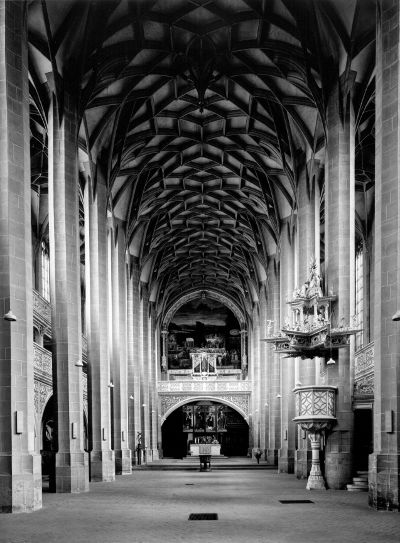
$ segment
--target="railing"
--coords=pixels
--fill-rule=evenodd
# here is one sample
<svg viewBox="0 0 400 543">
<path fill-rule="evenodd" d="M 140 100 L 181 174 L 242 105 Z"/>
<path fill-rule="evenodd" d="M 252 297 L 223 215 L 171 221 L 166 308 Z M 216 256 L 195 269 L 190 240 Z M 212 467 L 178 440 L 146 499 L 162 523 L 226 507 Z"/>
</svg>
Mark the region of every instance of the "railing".
<svg viewBox="0 0 400 543">
<path fill-rule="evenodd" d="M 39 292 L 33 289 L 33 314 L 34 324 L 40 329 L 48 335 L 51 336 L 51 307 L 50 302 L 43 297 Z"/>
<path fill-rule="evenodd" d="M 35 343 L 33 343 L 34 369 L 35 378 L 43 381 L 51 383 L 52 381 L 52 353 Z"/>
<path fill-rule="evenodd" d="M 374 394 L 374 343 L 372 342 L 360 349 L 355 353 L 354 366 L 354 396 L 355 400 L 370 400 Z"/>
<path fill-rule="evenodd" d="M 310 386 L 303 386 L 297 387 L 294 391 L 296 395 L 296 417 L 322 417 L 326 416 L 333 417 L 335 416 L 335 401 L 336 387 L 316 385 L 312 385 Z"/>
<path fill-rule="evenodd" d="M 250 392 L 252 389 L 252 383 L 249 381 L 216 381 L 163 381 L 158 383 L 157 388 L 159 393 L 186 392 Z"/>
<path fill-rule="evenodd" d="M 210 374 L 204 371 L 204 376 L 210 375 L 214 376 L 231 375 L 242 375 L 242 369 L 232 368 L 217 368 L 216 371 Z M 197 377 L 202 375 L 203 373 L 193 374 L 193 369 L 171 369 L 167 371 L 169 376 L 177 376 L 178 378 L 181 376 L 192 376 Z"/>
<path fill-rule="evenodd" d="M 374 343 L 372 342 L 355 352 L 355 379 L 363 375 L 374 371 Z"/>
</svg>

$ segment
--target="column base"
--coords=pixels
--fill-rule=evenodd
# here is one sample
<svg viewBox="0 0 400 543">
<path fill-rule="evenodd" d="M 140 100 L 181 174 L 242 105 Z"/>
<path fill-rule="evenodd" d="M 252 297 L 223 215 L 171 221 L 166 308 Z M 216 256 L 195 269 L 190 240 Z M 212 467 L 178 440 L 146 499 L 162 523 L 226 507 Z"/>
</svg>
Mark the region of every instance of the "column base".
<svg viewBox="0 0 400 543">
<path fill-rule="evenodd" d="M 291 474 L 294 473 L 294 469 L 295 451 L 288 449 L 280 449 L 278 459 L 278 473 L 287 473 Z"/>
<path fill-rule="evenodd" d="M 312 474 L 310 474 L 310 475 L 307 482 L 306 489 L 309 490 L 326 490 L 326 485 L 324 479 L 322 475 Z"/>
<path fill-rule="evenodd" d="M 305 449 L 299 449 L 295 451 L 295 464 L 294 473 L 298 479 L 307 479 L 310 473 L 311 469 L 312 458 L 312 454 L 311 450 Z"/>
<path fill-rule="evenodd" d="M 279 450 L 277 449 L 267 449 L 266 452 L 266 458 L 268 463 L 272 465 L 277 466 L 278 464 L 278 454 Z"/>
<path fill-rule="evenodd" d="M 132 473 L 132 466 L 131 449 L 124 449 L 122 450 L 114 450 L 115 456 L 115 475 L 126 475 Z"/>
<path fill-rule="evenodd" d="M 150 462 L 156 461 L 159 460 L 159 453 L 158 449 L 149 449 L 148 452 L 148 456 L 147 461 Z"/>
<path fill-rule="evenodd" d="M 88 453 L 84 452 L 57 452 L 55 455 L 55 491 L 61 493 L 74 493 L 87 492 L 89 489 L 89 460 Z"/>
<path fill-rule="evenodd" d="M 392 454 L 372 453 L 369 457 L 369 471 L 368 475 L 369 489 L 369 495 L 368 500 L 370 506 L 377 510 L 400 511 L 399 489 L 400 485 L 400 454 Z"/>
<path fill-rule="evenodd" d="M 98 481 L 111 482 L 115 480 L 115 458 L 114 451 L 110 450 L 98 451 L 90 451 L 90 481 Z"/>
<path fill-rule="evenodd" d="M 24 454 L 15 453 L 11 454 L 0 454 L 0 513 L 28 513 L 42 508 L 42 487 L 41 456 L 37 454 Z"/>
<path fill-rule="evenodd" d="M 345 489 L 347 484 L 351 482 L 352 478 L 352 454 L 348 452 L 325 452 L 325 477 L 328 488 L 338 490 Z"/>
</svg>

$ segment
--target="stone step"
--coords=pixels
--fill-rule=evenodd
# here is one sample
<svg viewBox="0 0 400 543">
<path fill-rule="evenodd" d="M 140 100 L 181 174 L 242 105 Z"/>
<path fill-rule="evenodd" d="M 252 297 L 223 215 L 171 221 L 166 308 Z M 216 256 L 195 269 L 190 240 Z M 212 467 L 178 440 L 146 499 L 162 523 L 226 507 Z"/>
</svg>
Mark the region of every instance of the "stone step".
<svg viewBox="0 0 400 543">
<path fill-rule="evenodd" d="M 366 488 L 353 485 L 354 484 L 347 484 L 347 490 L 350 492 L 366 492 L 368 489 L 368 485 Z"/>
<path fill-rule="evenodd" d="M 199 464 L 200 460 L 199 456 L 189 456 L 181 459 L 171 458 L 166 458 L 158 460 L 156 460 L 151 463 L 164 463 L 166 462 L 170 464 Z M 225 462 L 230 459 L 229 458 L 225 456 L 220 455 L 218 456 L 211 456 L 211 461 L 214 462 Z"/>
<path fill-rule="evenodd" d="M 245 457 L 226 457 L 220 456 L 211 459 L 211 469 L 220 470 L 261 470 L 265 469 L 272 470 L 276 470 L 277 467 L 262 460 L 259 465 L 254 459 L 252 459 Z M 200 467 L 200 461 L 199 457 L 187 457 L 182 459 L 178 459 L 166 458 L 146 464 L 138 465 L 140 466 L 133 466 L 133 470 L 194 470 L 199 471 Z"/>
<path fill-rule="evenodd" d="M 352 485 L 355 487 L 363 489 L 368 489 L 368 484 L 364 482 L 357 482 L 353 481 Z"/>
<path fill-rule="evenodd" d="M 357 471 L 356 474 L 358 476 L 364 476 L 368 478 L 368 471 Z"/>
<path fill-rule="evenodd" d="M 353 483 L 362 483 L 367 484 L 368 482 L 368 478 L 366 477 L 353 477 Z"/>
</svg>

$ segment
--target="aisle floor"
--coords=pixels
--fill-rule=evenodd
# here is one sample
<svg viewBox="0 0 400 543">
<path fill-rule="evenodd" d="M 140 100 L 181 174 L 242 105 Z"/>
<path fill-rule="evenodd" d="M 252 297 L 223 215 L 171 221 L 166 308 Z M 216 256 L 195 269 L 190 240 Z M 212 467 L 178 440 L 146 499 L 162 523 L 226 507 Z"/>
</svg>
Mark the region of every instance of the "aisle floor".
<svg viewBox="0 0 400 543">
<path fill-rule="evenodd" d="M 292 475 L 278 474 L 274 471 L 227 470 L 206 472 L 166 471 L 136 471 L 132 475 L 120 476 L 112 483 L 91 483 L 89 493 L 72 495 L 44 493 L 42 509 L 32 514 L 0 515 L 0 542 L 13 543 L 168 543 L 178 542 L 193 543 L 257 543 L 344 543 L 357 541 L 357 543 L 398 543 L 400 536 L 400 514 L 374 511 L 367 506 L 367 493 L 354 494 L 346 491 L 305 491 L 305 481 L 299 481 Z M 219 520 L 187 520 L 192 513 L 216 513 Z M 314 503 L 281 504 L 279 500 L 310 500 Z"/>
</svg>

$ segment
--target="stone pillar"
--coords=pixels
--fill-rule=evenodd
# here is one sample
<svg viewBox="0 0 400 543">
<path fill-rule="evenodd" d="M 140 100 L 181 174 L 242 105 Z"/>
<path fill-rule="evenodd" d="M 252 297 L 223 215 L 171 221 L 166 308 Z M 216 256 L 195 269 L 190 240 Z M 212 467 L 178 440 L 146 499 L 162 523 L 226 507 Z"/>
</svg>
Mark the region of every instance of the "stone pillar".
<svg viewBox="0 0 400 543">
<path fill-rule="evenodd" d="M 150 346 L 151 350 L 150 365 L 149 384 L 151 400 L 151 443 L 152 451 L 151 455 L 153 461 L 159 459 L 158 438 L 158 404 L 157 381 L 158 360 L 156 355 L 157 351 L 155 329 L 156 329 L 155 322 L 155 314 L 153 306 L 150 317 Z"/>
<path fill-rule="evenodd" d="M 141 398 L 140 381 L 141 377 L 140 358 L 140 341 L 139 332 L 140 310 L 139 287 L 139 268 L 137 259 L 131 255 L 128 282 L 128 367 L 128 381 L 129 403 L 129 446 L 132 452 L 132 459 L 133 463 L 138 463 L 138 434 L 142 433 L 141 420 L 141 406 L 142 402 Z"/>
<path fill-rule="evenodd" d="M 141 293 L 142 297 L 141 304 L 141 319 L 140 324 L 141 346 L 141 381 L 142 399 L 143 401 L 141 407 L 142 415 L 141 419 L 143 436 L 142 441 L 142 445 L 146 452 L 146 462 L 148 453 L 151 449 L 151 439 L 150 414 L 151 410 L 149 390 L 149 368 L 150 360 L 148 336 L 149 332 L 149 295 L 147 285 L 141 283 Z"/>
<path fill-rule="evenodd" d="M 268 401 L 267 376 L 267 359 L 268 343 L 261 341 L 260 344 L 260 390 L 259 407 L 260 429 L 260 448 L 264 456 L 267 448 L 268 424 L 268 419 L 267 415 Z M 267 331 L 267 304 L 265 286 L 262 286 L 260 294 L 260 340 L 266 337 Z"/>
<path fill-rule="evenodd" d="M 252 452 L 254 445 L 255 430 L 254 417 L 253 408 L 254 410 L 254 397 L 255 393 L 253 388 L 251 396 L 249 399 L 249 413 L 248 417 L 249 433 L 249 438 L 247 454 L 250 458 L 252 456 Z M 248 347 L 249 357 L 250 363 L 248 369 L 248 380 L 254 384 L 254 360 L 253 337 L 253 329 L 251 325 L 249 325 L 248 336 Z"/>
<path fill-rule="evenodd" d="M 374 386 L 374 451 L 369 460 L 369 504 L 377 509 L 399 510 L 400 454 L 400 417 L 399 411 L 400 383 L 400 323 L 398 315 L 400 308 L 400 200 L 399 174 L 400 138 L 398 127 L 399 123 L 400 89 L 399 83 L 400 5 L 394 0 L 378 0 L 376 76 L 376 156 L 375 169 L 376 175 L 375 192 L 375 285 L 374 318 L 375 369 Z"/>
<path fill-rule="evenodd" d="M 30 135 L 29 121 L 28 58 L 27 48 L 25 10 L 23 3 L 0 0 L 0 7 L 0 117 L 0 322 L 0 512 L 27 512 L 42 508 L 41 459 L 34 451 L 34 413 L 32 287 L 31 202 L 29 140 Z M 3 316 L 11 310 L 17 321 L 4 320 Z"/>
<path fill-rule="evenodd" d="M 281 444 L 281 412 L 280 377 L 280 356 L 273 351 L 272 345 L 269 345 L 267 351 L 268 403 L 268 427 L 269 431 L 267 457 L 268 463 L 274 465 L 278 465 L 278 454 Z M 268 311 L 274 333 L 278 333 L 280 329 L 280 292 L 279 265 L 273 255 L 268 265 Z"/>
<path fill-rule="evenodd" d="M 88 471 L 88 454 L 84 452 L 83 425 L 82 347 L 81 306 L 80 249 L 79 218 L 79 182 L 77 162 L 77 139 L 78 127 L 76 102 L 72 93 L 64 92 L 62 119 L 59 116 L 59 109 L 53 90 L 49 114 L 48 126 L 49 212 L 50 267 L 50 282 L 52 314 L 53 370 L 54 403 L 56 410 L 56 433 L 58 440 L 58 451 L 55 457 L 55 484 L 53 488 L 58 492 L 80 492 L 89 490 Z M 49 84 L 53 87 L 50 73 Z"/>
<path fill-rule="evenodd" d="M 294 462 L 296 443 L 297 428 L 293 420 L 295 416 L 295 397 L 293 391 L 295 383 L 295 362 L 294 358 L 281 357 L 281 407 L 281 448 L 279 452 L 278 467 L 279 472 L 294 473 Z M 291 298 L 294 288 L 294 242 L 291 231 L 291 225 L 288 219 L 282 225 L 281 232 L 281 236 L 280 293 L 281 311 L 280 328 L 282 329 L 287 318 L 292 319 L 292 314 L 290 308 L 287 304 L 287 300 Z"/>
<path fill-rule="evenodd" d="M 111 449 L 111 421 L 109 388 L 110 374 L 110 367 L 108 337 L 108 271 L 107 267 L 108 259 L 107 224 L 107 189 L 99 171 L 95 194 L 93 191 L 93 183 L 89 176 L 85 190 L 85 231 L 86 315 L 87 329 L 88 361 L 89 422 L 91 440 L 90 465 L 91 481 L 113 481 L 115 477 L 115 462 L 114 453 Z"/>
<path fill-rule="evenodd" d="M 137 442 L 137 433 L 141 431 L 138 419 L 136 406 L 138 401 L 136 385 L 139 379 L 136 352 L 136 345 L 138 341 L 137 314 L 137 298 L 134 283 L 134 278 L 137 274 L 137 264 L 134 257 L 130 255 L 129 260 L 129 264 L 127 272 L 127 335 L 128 339 L 127 350 L 128 380 L 128 445 L 131 451 L 133 465 L 137 462 L 136 452 Z"/>
<path fill-rule="evenodd" d="M 318 270 L 320 269 L 319 254 L 317 259 L 315 248 L 316 238 L 315 240 L 316 220 L 319 224 L 319 207 L 315 207 L 316 188 L 318 180 L 309 177 L 306 167 L 301 173 L 299 181 L 298 198 L 297 248 L 298 252 L 297 265 L 297 288 L 308 278 L 311 259 L 315 258 L 317 262 Z M 295 453 L 295 471 L 296 477 L 300 479 L 307 478 L 311 468 L 311 463 L 312 457 L 310 440 L 307 437 L 307 433 L 298 425 L 297 429 L 298 439 L 298 447 Z M 310 385 L 315 384 L 315 375 L 316 359 L 297 359 L 298 369 L 298 381 L 294 385 Z"/>
<path fill-rule="evenodd" d="M 114 220 L 114 227 L 111 259 L 112 263 L 112 369 L 113 386 L 112 390 L 113 404 L 113 440 L 115 456 L 115 473 L 123 475 L 131 473 L 131 451 L 128 446 L 128 378 L 127 355 L 127 300 L 126 267 L 125 236 L 124 227 L 121 221 Z"/>
<path fill-rule="evenodd" d="M 261 447 L 260 434 L 261 427 L 260 394 L 260 329 L 260 322 L 259 307 L 254 304 L 252 319 L 252 323 L 251 336 L 249 333 L 251 353 L 251 363 L 249 369 L 249 378 L 253 385 L 252 398 L 251 396 L 252 404 L 251 412 L 252 414 L 252 431 L 253 435 L 251 455 L 254 456 L 254 452 Z"/>
<path fill-rule="evenodd" d="M 354 262 L 355 254 L 354 227 L 355 223 L 354 208 L 354 125 L 351 102 L 345 108 L 340 106 L 341 99 L 338 84 L 331 94 L 327 109 L 327 158 L 325 170 L 325 247 L 326 291 L 335 293 L 338 297 L 334 307 L 333 326 L 337 326 L 343 316 L 348 323 L 354 311 Z M 329 488 L 342 489 L 352 479 L 352 445 L 353 423 L 351 374 L 349 349 L 343 348 L 332 354 L 337 364 L 327 366 L 327 384 L 338 387 L 337 402 L 337 424 L 327 436 L 325 460 L 325 477 Z"/>
</svg>

